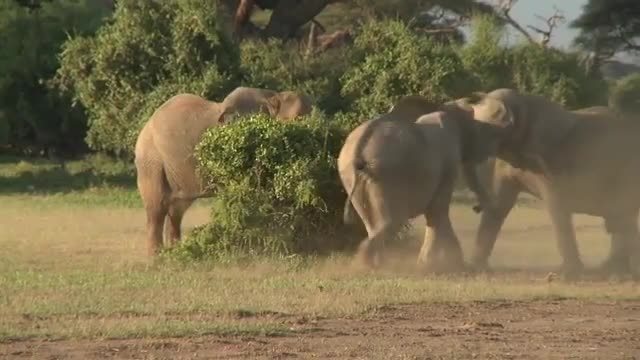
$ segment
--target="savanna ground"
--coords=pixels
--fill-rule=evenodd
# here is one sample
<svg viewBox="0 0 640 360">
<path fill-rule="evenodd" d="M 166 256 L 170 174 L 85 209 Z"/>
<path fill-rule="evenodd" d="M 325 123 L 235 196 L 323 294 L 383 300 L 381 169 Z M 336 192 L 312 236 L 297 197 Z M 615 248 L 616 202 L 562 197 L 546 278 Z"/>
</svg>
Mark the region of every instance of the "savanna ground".
<svg viewBox="0 0 640 360">
<path fill-rule="evenodd" d="M 555 359 L 640 359 L 640 288 L 633 282 L 584 280 L 575 284 L 545 278 L 560 261 L 547 218 L 535 202 L 519 205 L 507 220 L 491 261 L 498 270 L 494 275 L 423 276 L 412 271 L 415 255 L 396 255 L 390 267 L 374 274 L 352 271 L 348 256 L 325 259 L 264 259 L 246 263 L 182 265 L 149 262 L 144 255 L 144 214 L 130 178 L 106 174 L 96 176 L 81 163 L 70 164 L 67 169 L 5 160 L 0 166 L 0 359 L 112 359 L 270 358 Z M 597 218 L 576 217 L 580 249 L 588 265 L 595 265 L 606 256 L 609 244 Z M 478 218 L 466 204 L 453 206 L 452 219 L 468 255 Z M 204 202 L 192 207 L 184 222 L 187 229 L 207 221 L 209 212 Z M 419 220 L 414 228 L 419 234 L 423 228 Z"/>
</svg>

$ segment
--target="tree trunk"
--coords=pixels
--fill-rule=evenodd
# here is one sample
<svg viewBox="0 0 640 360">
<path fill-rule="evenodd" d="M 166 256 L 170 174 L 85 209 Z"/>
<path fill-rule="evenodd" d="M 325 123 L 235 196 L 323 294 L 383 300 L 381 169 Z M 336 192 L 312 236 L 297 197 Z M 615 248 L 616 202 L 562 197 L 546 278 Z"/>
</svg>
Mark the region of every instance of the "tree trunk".
<svg viewBox="0 0 640 360">
<path fill-rule="evenodd" d="M 273 11 L 269 22 L 264 31 L 267 37 L 274 37 L 282 39 L 286 39 L 295 36 L 296 31 L 305 24 L 310 21 L 316 16 L 329 4 L 334 0 L 308 0 L 304 1 L 294 0 L 279 0 Z"/>
</svg>

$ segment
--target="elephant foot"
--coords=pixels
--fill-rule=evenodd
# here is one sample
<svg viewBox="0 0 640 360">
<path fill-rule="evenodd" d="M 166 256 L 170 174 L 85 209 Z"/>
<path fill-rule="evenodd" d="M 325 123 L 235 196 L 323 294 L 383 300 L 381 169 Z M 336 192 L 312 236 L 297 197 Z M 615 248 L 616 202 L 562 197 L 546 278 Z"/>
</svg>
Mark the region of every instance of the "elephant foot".
<svg viewBox="0 0 640 360">
<path fill-rule="evenodd" d="M 609 275 L 618 275 L 627 274 L 631 272 L 631 268 L 630 263 L 628 257 L 619 257 L 615 258 L 609 258 L 602 263 L 596 270 L 599 273 Z"/>
<path fill-rule="evenodd" d="M 619 257 L 615 258 L 610 258 L 606 260 L 599 266 L 595 270 L 595 275 L 601 279 L 608 279 L 615 278 L 620 279 L 629 278 L 633 281 L 640 281 L 640 274 L 638 270 L 634 269 L 629 258 L 630 257 Z"/>
<path fill-rule="evenodd" d="M 458 274 L 462 273 L 475 272 L 472 268 L 467 266 L 463 261 L 424 261 L 418 260 L 417 265 L 422 273 L 427 274 L 439 275 L 448 274 Z"/>
<path fill-rule="evenodd" d="M 369 270 L 374 270 L 377 268 L 375 260 L 371 250 L 368 244 L 361 244 L 354 258 L 353 262 L 355 266 Z"/>
<path fill-rule="evenodd" d="M 563 275 L 564 280 L 569 281 L 577 281 L 581 279 L 584 272 L 584 265 L 580 262 L 573 262 L 569 263 L 564 263 L 561 268 L 559 272 Z"/>
<path fill-rule="evenodd" d="M 491 273 L 493 272 L 490 266 L 489 267 L 488 259 L 484 258 L 474 257 L 471 262 L 470 264 L 470 268 L 475 272 L 480 273 Z"/>
</svg>

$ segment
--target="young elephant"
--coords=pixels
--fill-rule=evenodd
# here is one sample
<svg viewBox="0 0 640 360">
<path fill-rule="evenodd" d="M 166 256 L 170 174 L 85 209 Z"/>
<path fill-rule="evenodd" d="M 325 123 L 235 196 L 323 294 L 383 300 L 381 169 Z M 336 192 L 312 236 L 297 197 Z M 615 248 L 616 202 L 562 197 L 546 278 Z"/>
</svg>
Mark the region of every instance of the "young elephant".
<svg viewBox="0 0 640 360">
<path fill-rule="evenodd" d="M 583 268 L 576 242 L 572 219 L 574 213 L 603 217 L 606 231 L 611 235 L 611 250 L 608 258 L 600 268 L 606 272 L 627 273 L 632 270 L 631 259 L 638 255 L 640 244 L 637 222 L 640 209 L 640 145 L 640 123 L 634 119 L 628 119 L 608 108 L 599 106 L 569 112 L 559 105 L 542 97 L 522 94 L 510 89 L 499 89 L 486 94 L 476 109 L 476 116 L 489 121 L 503 120 L 512 123 L 495 160 L 487 166 L 491 181 L 490 187 L 494 197 L 493 207 L 484 209 L 476 239 L 476 251 L 473 257 L 475 268 L 488 269 L 488 260 L 503 222 L 514 205 L 520 192 L 526 192 L 545 201 L 550 216 L 563 262 L 563 269 L 569 279 L 579 275 Z"/>
<path fill-rule="evenodd" d="M 340 177 L 348 196 L 345 206 L 345 222 L 352 222 L 352 205 L 364 223 L 368 236 L 360 245 L 357 258 L 369 267 L 376 267 L 374 259 L 386 241 L 392 238 L 406 221 L 419 215 L 425 215 L 427 222 L 425 238 L 417 263 L 434 270 L 440 268 L 439 258 L 444 255 L 446 262 L 453 268 L 464 268 L 463 254 L 449 218 L 449 207 L 460 162 L 475 164 L 495 152 L 494 144 L 500 135 L 501 123 L 484 123 L 474 120 L 472 107 L 462 100 L 445 104 L 438 111 L 420 116 L 421 111 L 404 111 L 402 103 L 415 103 L 415 97 L 410 101 L 400 100 L 390 113 L 361 124 L 349 134 L 339 155 L 338 164 Z M 433 111 L 433 106 L 424 101 L 424 111 Z M 468 182 L 475 183 L 478 179 L 467 179 Z M 475 175 L 472 171 L 464 174 Z"/>
<path fill-rule="evenodd" d="M 193 155 L 194 149 L 206 129 L 232 121 L 234 115 L 264 112 L 282 120 L 291 119 L 311 112 L 310 100 L 304 95 L 288 91 L 282 92 L 260 89 L 240 87 L 229 94 L 222 103 L 217 103 L 192 94 L 179 94 L 168 100 L 156 110 L 140 132 L 135 149 L 135 163 L 137 171 L 137 184 L 147 215 L 147 247 L 149 255 L 157 253 L 163 245 L 163 229 L 168 242 L 172 243 L 179 240 L 181 224 L 184 213 L 196 199 L 213 195 L 204 189 L 196 173 L 196 162 Z"/>
</svg>

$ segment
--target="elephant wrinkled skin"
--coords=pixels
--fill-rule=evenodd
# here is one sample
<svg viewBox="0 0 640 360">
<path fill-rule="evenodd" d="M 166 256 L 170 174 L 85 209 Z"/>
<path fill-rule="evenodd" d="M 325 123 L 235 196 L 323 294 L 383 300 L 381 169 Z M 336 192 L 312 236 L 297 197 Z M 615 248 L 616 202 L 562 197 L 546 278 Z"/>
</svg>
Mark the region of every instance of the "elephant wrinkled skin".
<svg viewBox="0 0 640 360">
<path fill-rule="evenodd" d="M 424 106 L 410 109 L 403 107 L 419 105 L 420 100 L 412 95 L 412 99 L 403 98 L 386 114 L 361 124 L 349 134 L 339 154 L 338 167 L 341 180 L 348 194 L 345 206 L 345 222 L 352 222 L 354 209 L 364 223 L 368 236 L 360 245 L 356 258 L 369 267 L 376 267 L 375 258 L 381 261 L 381 249 L 385 242 L 393 237 L 406 221 L 419 215 L 424 215 L 427 221 L 426 236 L 417 262 L 426 269 L 443 269 L 443 264 L 452 269 L 464 268 L 462 251 L 449 217 L 449 208 L 455 181 L 460 163 L 478 163 L 496 151 L 490 145 L 501 136 L 500 126 L 474 121 L 473 108 L 463 100 L 445 104 L 439 108 L 422 100 Z"/>
<path fill-rule="evenodd" d="M 637 222 L 640 205 L 640 123 L 617 113 L 603 105 L 574 111 L 565 110 L 562 106 L 539 96 L 521 94 L 511 89 L 498 89 L 484 95 L 477 116 L 492 120 L 503 119 L 513 122 L 496 158 L 483 165 L 486 179 L 490 179 L 488 192 L 493 194 L 492 207 L 484 209 L 476 238 L 476 250 L 472 261 L 477 268 L 488 269 L 488 260 L 499 232 L 519 193 L 525 192 L 544 200 L 552 222 L 567 277 L 571 278 L 579 275 L 584 267 L 578 251 L 572 219 L 574 213 L 603 217 L 606 231 L 611 235 L 611 250 L 608 258 L 600 267 L 604 272 L 633 273 L 633 261 L 639 254 L 640 241 Z"/>
<path fill-rule="evenodd" d="M 147 250 L 150 256 L 156 254 L 163 246 L 163 232 L 167 242 L 174 243 L 179 240 L 181 224 L 184 213 L 196 199 L 211 196 L 197 177 L 194 150 L 202 135 L 208 128 L 228 123 L 236 116 L 252 113 L 263 112 L 282 120 L 288 120 L 311 112 L 311 102 L 307 96 L 288 91 L 280 92 L 263 89 L 240 87 L 231 92 L 220 104 L 192 94 L 179 94 L 168 100 L 155 111 L 139 134 L 135 148 L 135 164 L 137 171 L 137 184 L 147 215 Z"/>
</svg>

